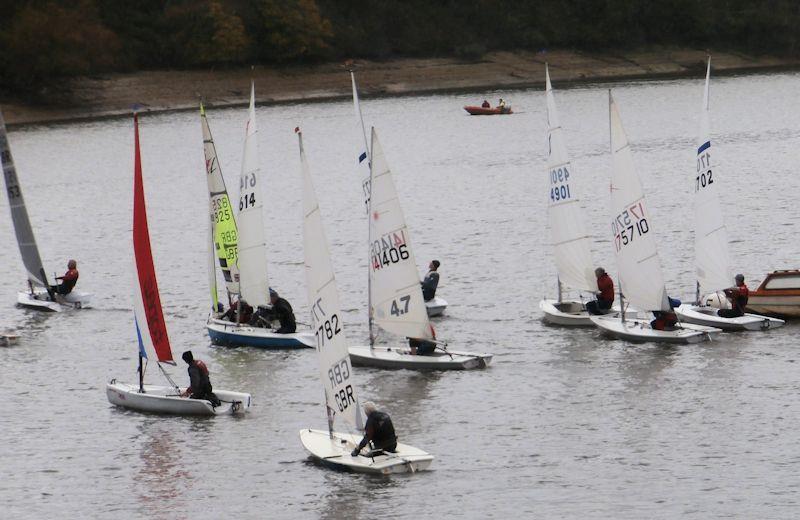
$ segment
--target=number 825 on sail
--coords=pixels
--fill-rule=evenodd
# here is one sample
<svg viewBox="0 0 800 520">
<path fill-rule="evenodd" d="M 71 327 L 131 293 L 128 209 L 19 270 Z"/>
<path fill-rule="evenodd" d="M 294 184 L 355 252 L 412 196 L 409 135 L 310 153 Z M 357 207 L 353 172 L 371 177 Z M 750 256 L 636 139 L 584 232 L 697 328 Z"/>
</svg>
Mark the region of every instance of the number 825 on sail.
<svg viewBox="0 0 800 520">
<path fill-rule="evenodd" d="M 640 201 L 622 212 L 612 220 L 612 231 L 614 238 L 615 249 L 618 253 L 623 246 L 633 242 L 637 236 L 642 236 L 649 232 L 649 225 L 645 217 L 645 210 L 642 202 Z"/>
</svg>

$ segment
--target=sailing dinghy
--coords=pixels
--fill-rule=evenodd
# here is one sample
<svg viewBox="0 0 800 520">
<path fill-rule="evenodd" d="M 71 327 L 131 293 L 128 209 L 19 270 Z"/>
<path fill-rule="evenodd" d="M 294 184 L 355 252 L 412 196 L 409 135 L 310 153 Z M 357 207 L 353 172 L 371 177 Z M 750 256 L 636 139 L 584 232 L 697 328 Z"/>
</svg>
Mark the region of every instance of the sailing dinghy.
<svg viewBox="0 0 800 520">
<path fill-rule="evenodd" d="M 363 422 L 358 395 L 352 376 L 353 371 L 348 354 L 340 303 L 329 251 L 317 199 L 303 147 L 302 136 L 298 129 L 303 188 L 303 227 L 305 268 L 308 298 L 314 329 L 316 333 L 315 343 L 318 354 L 320 375 L 324 391 L 328 422 L 328 430 L 302 429 L 299 436 L 304 447 L 316 461 L 334 467 L 363 473 L 384 474 L 414 472 L 427 469 L 434 457 L 426 452 L 411 446 L 398 443 L 395 452 L 382 451 L 378 452 L 363 451 L 355 457 L 350 454 L 361 440 L 361 436 L 353 433 L 343 433 L 332 431 L 336 419 L 341 417 L 349 428 L 356 431 L 363 431 Z"/>
<path fill-rule="evenodd" d="M 399 369 L 456 370 L 486 368 L 492 360 L 492 355 L 447 350 L 444 344 L 439 343 L 435 351 L 428 355 L 414 355 L 407 345 L 400 347 L 388 347 L 376 346 L 373 331 L 373 322 L 385 331 L 402 337 L 435 341 L 434 332 L 426 311 L 408 230 L 391 173 L 373 127 L 370 168 L 369 229 L 369 301 L 368 305 L 370 346 L 351 346 L 349 350 L 353 364 L 357 365 Z"/>
<path fill-rule="evenodd" d="M 29 290 L 18 292 L 17 301 L 18 305 L 38 310 L 56 312 L 72 308 L 79 309 L 88 305 L 92 294 L 74 290 L 66 295 L 59 295 L 49 289 L 50 285 L 46 276 L 27 211 L 14 164 L 2 111 L 0 111 L 0 161 L 2 165 L 12 219 L 18 244 L 24 265 L 27 273 Z"/>
<path fill-rule="evenodd" d="M 363 147 L 359 147 L 358 154 L 358 169 L 362 184 L 362 189 L 365 205 L 365 211 L 369 213 L 370 190 L 370 169 L 371 159 L 367 136 L 359 101 L 359 97 L 354 72 L 350 70 L 355 115 L 363 140 Z M 448 305 L 448 301 L 436 295 L 433 299 L 424 302 L 427 313 L 429 317 L 435 317 L 443 315 Z"/>
<path fill-rule="evenodd" d="M 652 229 L 652 222 L 637 171 L 634 166 L 629 144 L 623 128 L 618 109 L 609 90 L 610 141 L 613 164 L 611 184 L 611 205 L 613 241 L 618 269 L 620 298 L 624 295 L 636 308 L 646 311 L 668 312 L 672 310 L 664 283 L 658 254 Z M 614 337 L 631 341 L 648 341 L 674 343 L 694 343 L 709 340 L 712 334 L 717 333 L 720 329 L 695 325 L 680 324 L 671 330 L 657 330 L 652 328 L 648 319 L 628 318 L 622 312 L 619 317 L 603 316 L 591 316 L 592 322 L 606 333 Z"/>
<path fill-rule="evenodd" d="M 121 383 L 113 379 L 106 386 L 107 399 L 114 405 L 145 412 L 181 415 L 216 415 L 232 413 L 243 413 L 250 407 L 251 399 L 250 394 L 215 389 L 214 392 L 222 403 L 215 408 L 210 401 L 180 397 L 181 390 L 172 380 L 161 364 L 175 365 L 163 315 L 153 261 L 149 236 L 140 155 L 138 125 L 138 116 L 134 113 L 135 154 L 134 168 L 133 250 L 136 274 L 134 278 L 134 317 L 139 349 L 138 384 Z M 154 361 L 171 386 L 144 385 L 144 378 L 148 361 Z"/>
<path fill-rule="evenodd" d="M 548 69 L 546 64 L 546 90 L 548 133 L 548 165 L 549 192 L 548 215 L 550 234 L 557 271 L 557 299 L 542 299 L 538 305 L 547 323 L 566 326 L 594 326 L 586 309 L 584 299 L 563 299 L 564 286 L 592 296 L 597 289 L 597 283 L 590 248 L 591 237 L 586 231 L 584 218 L 575 184 L 575 173 L 566 150 L 565 142 L 558 115 Z"/>
<path fill-rule="evenodd" d="M 228 294 L 228 304 L 233 305 L 233 295 L 241 295 L 242 299 L 254 308 L 270 306 L 265 237 L 262 213 L 262 192 L 259 188 L 260 171 L 257 147 L 257 132 L 254 99 L 254 84 L 251 84 L 249 115 L 246 127 L 239 199 L 238 228 L 219 163 L 214 143 L 204 110 L 201 104 L 201 123 L 203 136 L 207 183 L 209 192 L 212 238 Z M 211 287 L 211 313 L 207 321 L 208 334 L 214 344 L 230 346 L 248 346 L 264 348 L 297 348 L 314 347 L 313 333 L 306 331 L 280 335 L 269 328 L 253 326 L 222 319 L 216 287 L 216 267 L 211 263 L 209 272 Z"/>
<path fill-rule="evenodd" d="M 693 174 L 695 230 L 695 260 L 697 278 L 695 304 L 684 304 L 677 308 L 676 312 L 684 322 L 716 327 L 726 331 L 765 330 L 782 326 L 786 322 L 782 320 L 752 313 L 746 313 L 742 316 L 729 318 L 717 315 L 719 308 L 703 304 L 710 299 L 701 295 L 712 293 L 716 293 L 732 285 L 733 277 L 731 271 L 726 228 L 718 192 L 721 179 L 718 168 L 711 167 L 711 151 L 709 105 L 710 61 L 709 57 L 705 82 L 699 139 L 697 151 L 696 170 Z M 721 292 L 723 302 L 726 296 Z"/>
</svg>

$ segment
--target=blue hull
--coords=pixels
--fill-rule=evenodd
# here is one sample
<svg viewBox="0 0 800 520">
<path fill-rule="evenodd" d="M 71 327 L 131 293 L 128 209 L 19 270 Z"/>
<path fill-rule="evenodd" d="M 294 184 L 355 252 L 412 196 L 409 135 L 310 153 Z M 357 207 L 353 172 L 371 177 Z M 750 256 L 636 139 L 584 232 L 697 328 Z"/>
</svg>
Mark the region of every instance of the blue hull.
<svg viewBox="0 0 800 520">
<path fill-rule="evenodd" d="M 307 345 L 291 337 L 270 337 L 258 338 L 250 336 L 238 334 L 234 332 L 223 332 L 207 328 L 209 336 L 213 344 L 224 346 L 230 346 L 234 347 L 245 346 L 260 348 L 309 348 Z"/>
</svg>

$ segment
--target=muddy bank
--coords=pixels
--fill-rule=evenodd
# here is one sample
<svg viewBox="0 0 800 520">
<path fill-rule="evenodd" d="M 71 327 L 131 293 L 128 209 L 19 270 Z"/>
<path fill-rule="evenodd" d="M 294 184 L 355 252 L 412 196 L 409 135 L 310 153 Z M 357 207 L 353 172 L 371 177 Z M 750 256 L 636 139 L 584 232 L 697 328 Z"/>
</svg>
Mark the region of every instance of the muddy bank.
<svg viewBox="0 0 800 520">
<path fill-rule="evenodd" d="M 45 123 L 115 117 L 130 113 L 132 105 L 139 104 L 143 112 L 195 110 L 201 95 L 208 106 L 239 106 L 247 103 L 250 77 L 256 80 L 257 103 L 262 104 L 349 98 L 351 94 L 349 78 L 344 64 L 332 63 L 303 67 L 178 71 L 150 71 L 77 78 L 66 84 L 64 89 L 71 92 L 70 102 L 59 105 L 34 106 L 10 99 L 2 100 L 2 108 L 8 125 Z M 549 62 L 553 84 L 564 86 L 579 82 L 702 75 L 707 51 L 691 49 L 659 49 L 611 54 L 596 54 L 568 51 L 554 51 L 545 53 L 511 52 L 489 53 L 480 60 L 466 61 L 448 58 L 422 59 L 401 59 L 384 62 L 356 61 L 353 66 L 357 71 L 361 96 L 398 95 L 455 91 L 480 91 L 484 89 L 510 89 L 543 86 L 545 61 Z M 764 70 L 794 69 L 800 66 L 800 59 L 713 52 L 714 74 Z"/>
</svg>

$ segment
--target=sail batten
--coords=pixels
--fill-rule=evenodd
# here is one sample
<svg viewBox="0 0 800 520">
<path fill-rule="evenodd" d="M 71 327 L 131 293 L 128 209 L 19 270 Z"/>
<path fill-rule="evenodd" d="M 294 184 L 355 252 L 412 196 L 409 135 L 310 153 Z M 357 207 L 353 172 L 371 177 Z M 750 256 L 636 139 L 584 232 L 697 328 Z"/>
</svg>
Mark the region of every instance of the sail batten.
<svg viewBox="0 0 800 520">
<path fill-rule="evenodd" d="M 363 426 L 357 391 L 352 376 L 352 370 L 342 316 L 340 302 L 327 241 L 322 223 L 321 215 L 302 141 L 302 134 L 298 132 L 298 136 L 302 175 L 304 267 L 311 318 L 315 333 L 321 381 L 323 386 L 327 411 L 333 414 L 333 419 L 340 416 L 353 430 L 360 430 Z"/>
<path fill-rule="evenodd" d="M 548 187 L 548 218 L 550 235 L 559 281 L 568 287 L 578 290 L 591 291 L 596 290 L 596 281 L 590 247 L 592 237 L 587 233 L 576 187 L 576 175 L 566 150 L 565 140 L 559 118 L 548 70 L 546 66 L 546 90 L 548 133 L 548 156 L 547 165 Z"/>
<path fill-rule="evenodd" d="M 31 284 L 42 287 L 48 287 L 48 283 L 27 211 L 10 148 L 6 127 L 2 111 L 0 111 L 0 162 L 2 163 L 3 173 L 12 219 L 19 248 L 28 279 Z"/>
</svg>

